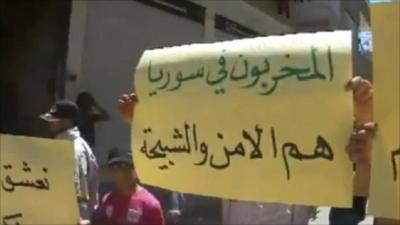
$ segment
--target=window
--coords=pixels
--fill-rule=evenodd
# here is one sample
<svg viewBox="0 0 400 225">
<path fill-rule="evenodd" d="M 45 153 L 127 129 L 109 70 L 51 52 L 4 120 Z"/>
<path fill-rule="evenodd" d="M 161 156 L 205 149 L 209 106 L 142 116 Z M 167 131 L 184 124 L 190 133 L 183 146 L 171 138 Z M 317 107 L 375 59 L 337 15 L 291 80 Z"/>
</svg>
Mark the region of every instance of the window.
<svg viewBox="0 0 400 225">
<path fill-rule="evenodd" d="M 373 49 L 372 48 L 372 36 L 371 29 L 367 21 L 362 13 L 360 11 L 359 18 L 359 23 L 357 29 L 357 42 L 358 52 L 362 55 L 369 56 Z"/>
</svg>

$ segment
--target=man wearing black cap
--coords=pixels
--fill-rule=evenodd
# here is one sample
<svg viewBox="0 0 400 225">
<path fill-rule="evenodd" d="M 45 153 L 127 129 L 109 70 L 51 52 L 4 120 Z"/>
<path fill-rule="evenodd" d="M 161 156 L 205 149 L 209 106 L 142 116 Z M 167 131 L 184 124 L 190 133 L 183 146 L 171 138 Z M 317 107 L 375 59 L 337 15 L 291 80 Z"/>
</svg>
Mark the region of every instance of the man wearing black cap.
<svg viewBox="0 0 400 225">
<path fill-rule="evenodd" d="M 115 186 L 115 190 L 105 195 L 99 206 L 95 211 L 90 221 L 81 221 L 80 224 L 91 224 L 114 225 L 164 225 L 163 213 L 159 201 L 149 192 L 144 188 L 138 184 L 135 170 L 130 151 L 122 151 L 114 148 L 109 154 L 108 159 L 108 165 L 111 177 Z"/>
<path fill-rule="evenodd" d="M 48 113 L 41 115 L 42 119 L 48 122 L 49 130 L 53 136 L 58 139 L 64 139 L 72 141 L 74 144 L 75 164 L 75 175 L 74 182 L 76 189 L 79 208 L 81 218 L 88 219 L 91 213 L 98 202 L 98 165 L 95 157 L 90 147 L 81 136 L 75 122 L 78 115 L 78 108 L 73 102 L 65 100 L 59 100 L 53 105 Z"/>
</svg>

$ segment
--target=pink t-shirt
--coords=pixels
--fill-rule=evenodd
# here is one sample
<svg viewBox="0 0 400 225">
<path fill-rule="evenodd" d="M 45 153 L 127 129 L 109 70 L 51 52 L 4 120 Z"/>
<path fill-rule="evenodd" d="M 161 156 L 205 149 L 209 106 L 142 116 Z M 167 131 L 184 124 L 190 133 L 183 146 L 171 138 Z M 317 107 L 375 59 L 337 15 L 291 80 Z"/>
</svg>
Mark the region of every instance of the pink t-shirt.
<svg viewBox="0 0 400 225">
<path fill-rule="evenodd" d="M 92 224 L 126 225 L 164 225 L 163 213 L 159 201 L 150 193 L 142 187 L 138 187 L 138 191 L 130 196 L 126 196 L 115 192 L 111 192 L 105 196 L 101 204 L 94 214 L 92 220 Z"/>
</svg>

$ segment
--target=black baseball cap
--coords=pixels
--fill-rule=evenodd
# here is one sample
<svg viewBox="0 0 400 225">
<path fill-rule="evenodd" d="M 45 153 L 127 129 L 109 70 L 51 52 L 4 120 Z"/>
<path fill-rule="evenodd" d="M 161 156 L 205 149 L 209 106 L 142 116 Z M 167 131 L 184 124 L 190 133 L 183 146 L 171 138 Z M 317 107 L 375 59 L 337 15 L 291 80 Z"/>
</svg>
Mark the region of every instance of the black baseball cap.
<svg viewBox="0 0 400 225">
<path fill-rule="evenodd" d="M 113 167 L 117 165 L 127 165 L 133 167 L 134 167 L 134 164 L 132 159 L 132 155 L 131 151 L 127 150 L 123 150 L 116 148 L 114 148 L 109 152 L 108 157 L 108 161 L 107 163 L 109 167 Z"/>
<path fill-rule="evenodd" d="M 67 100 L 57 100 L 51 108 L 50 111 L 40 116 L 42 119 L 48 122 L 55 122 L 63 119 L 67 119 L 76 120 L 78 116 L 79 110 L 77 106 L 74 102 Z"/>
</svg>

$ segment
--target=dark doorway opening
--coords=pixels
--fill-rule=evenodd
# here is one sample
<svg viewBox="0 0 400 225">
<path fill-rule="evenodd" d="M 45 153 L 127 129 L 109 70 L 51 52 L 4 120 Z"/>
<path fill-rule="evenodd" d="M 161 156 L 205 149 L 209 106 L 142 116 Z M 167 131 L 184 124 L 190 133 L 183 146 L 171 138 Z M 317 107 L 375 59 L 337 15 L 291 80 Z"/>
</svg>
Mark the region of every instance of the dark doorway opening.
<svg viewBox="0 0 400 225">
<path fill-rule="evenodd" d="M 71 0 L 43 0 L 39 1 L 17 0 L 0 0 L 0 133 L 5 133 L 34 136 L 46 136 L 44 125 L 38 118 L 39 114 L 47 110 L 56 97 L 63 97 L 63 83 L 65 75 L 65 64 L 68 40 L 69 21 L 71 8 Z"/>
</svg>

